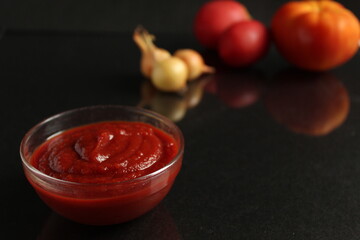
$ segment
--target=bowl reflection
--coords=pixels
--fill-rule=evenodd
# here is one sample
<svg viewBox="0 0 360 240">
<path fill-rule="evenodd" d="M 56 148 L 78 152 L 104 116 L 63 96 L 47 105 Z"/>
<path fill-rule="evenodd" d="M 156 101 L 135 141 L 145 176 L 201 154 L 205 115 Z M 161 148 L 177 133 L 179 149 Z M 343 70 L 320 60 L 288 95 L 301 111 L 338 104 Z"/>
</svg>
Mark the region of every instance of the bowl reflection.
<svg viewBox="0 0 360 240">
<path fill-rule="evenodd" d="M 346 120 L 350 107 L 350 102 L 348 92 L 344 86 L 335 76 L 328 72 L 320 73 L 305 72 L 293 69 L 289 69 L 283 71 L 276 75 L 274 81 L 269 87 L 264 97 L 264 102 L 268 111 L 277 122 L 285 126 L 290 130 L 297 133 L 314 136 L 320 136 L 328 134 L 341 125 Z"/>
<path fill-rule="evenodd" d="M 188 83 L 187 87 L 184 91 L 177 93 L 169 93 L 158 90 L 148 81 L 143 81 L 140 89 L 141 99 L 138 105 L 140 107 L 144 107 L 161 114 L 165 116 L 175 122 L 177 122 L 183 119 L 188 109 L 196 107 L 200 103 L 203 96 L 204 88 L 208 81 L 208 77 L 204 77 Z"/>
<path fill-rule="evenodd" d="M 169 211 L 161 203 L 160 205 L 147 214 L 140 218 L 123 224 L 106 226 L 95 226 L 83 225 L 66 219 L 54 213 L 52 213 L 44 224 L 40 233 L 37 238 L 37 240 L 61 240 L 66 239 L 70 240 L 74 239 L 79 240 L 84 239 L 88 240 L 97 239 L 109 240 L 122 239 L 155 239 L 162 240 L 173 239 L 175 240 L 182 239 L 176 225 Z"/>
</svg>

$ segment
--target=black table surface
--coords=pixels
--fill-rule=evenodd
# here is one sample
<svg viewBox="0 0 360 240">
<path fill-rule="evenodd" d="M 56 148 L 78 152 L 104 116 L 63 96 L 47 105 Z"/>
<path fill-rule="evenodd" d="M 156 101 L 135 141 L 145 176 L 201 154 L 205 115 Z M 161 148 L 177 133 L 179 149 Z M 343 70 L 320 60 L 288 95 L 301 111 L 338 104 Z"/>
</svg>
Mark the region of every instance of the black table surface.
<svg viewBox="0 0 360 240">
<path fill-rule="evenodd" d="M 161 34 L 157 35 L 157 44 L 172 51 L 181 48 L 194 48 L 202 52 L 208 63 L 217 66 L 218 74 L 205 76 L 190 84 L 187 91 L 181 94 L 163 94 L 154 90 L 139 72 L 140 53 L 132 41 L 130 33 L 44 32 L 9 31 L 4 33 L 0 41 L 1 91 L 0 97 L 3 108 L 0 127 L 2 164 L 0 177 L 2 185 L 1 210 L 1 236 L 12 236 L 8 239 L 288 239 L 359 239 L 360 233 L 360 57 L 359 53 L 345 65 L 326 73 L 314 74 L 294 69 L 272 47 L 267 57 L 251 68 L 243 69 L 228 69 L 220 64 L 215 54 L 202 50 L 192 35 Z M 100 104 L 113 104 L 145 107 L 161 113 L 173 119 L 183 132 L 186 144 L 182 169 L 170 193 L 154 210 L 135 220 L 120 225 L 101 227 L 86 226 L 69 221 L 51 211 L 38 197 L 24 177 L 18 148 L 22 137 L 34 125 L 43 119 L 57 113 L 74 108 Z"/>
</svg>

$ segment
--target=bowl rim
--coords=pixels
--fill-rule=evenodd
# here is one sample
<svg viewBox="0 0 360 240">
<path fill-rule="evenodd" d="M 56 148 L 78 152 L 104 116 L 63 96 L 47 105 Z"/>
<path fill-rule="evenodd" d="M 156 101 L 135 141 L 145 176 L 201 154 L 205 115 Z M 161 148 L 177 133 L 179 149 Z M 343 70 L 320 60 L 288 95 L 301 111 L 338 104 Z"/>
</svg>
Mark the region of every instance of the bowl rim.
<svg viewBox="0 0 360 240">
<path fill-rule="evenodd" d="M 166 117 L 160 114 L 150 110 L 139 107 L 128 106 L 120 105 L 92 105 L 68 110 L 61 112 L 46 118 L 39 122 L 29 130 L 27 132 L 22 139 L 20 145 L 20 156 L 24 167 L 29 170 L 31 174 L 37 175 L 47 180 L 57 183 L 62 184 L 66 184 L 76 186 L 96 186 L 113 185 L 126 184 L 136 182 L 140 182 L 156 176 L 164 172 L 171 167 L 180 160 L 182 159 L 184 151 L 184 137 L 181 130 L 176 124 Z M 179 138 L 179 142 L 178 151 L 175 157 L 171 161 L 161 168 L 155 171 L 145 175 L 135 178 L 127 180 L 121 181 L 112 182 L 96 183 L 86 183 L 69 181 L 53 177 L 46 174 L 42 172 L 30 164 L 26 159 L 24 152 L 26 141 L 43 125 L 59 117 L 76 112 L 81 111 L 94 109 L 97 108 L 111 108 L 122 109 L 158 120 L 164 123 L 168 126 L 175 131 L 175 135 Z M 48 137 L 50 139 L 63 131 L 61 131 Z M 101 121 L 96 121 L 92 123 L 103 122 Z M 65 131 L 71 129 L 71 128 L 63 130 Z M 91 125 L 91 122 L 87 123 Z"/>
</svg>

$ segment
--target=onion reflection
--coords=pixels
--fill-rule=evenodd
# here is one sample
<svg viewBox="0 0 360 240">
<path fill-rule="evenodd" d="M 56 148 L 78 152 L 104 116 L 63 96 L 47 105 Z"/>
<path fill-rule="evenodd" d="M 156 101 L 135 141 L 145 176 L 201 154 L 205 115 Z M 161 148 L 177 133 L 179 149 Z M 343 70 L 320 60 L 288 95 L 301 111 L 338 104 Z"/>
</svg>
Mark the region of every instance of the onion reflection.
<svg viewBox="0 0 360 240">
<path fill-rule="evenodd" d="M 204 88 L 208 79 L 206 77 L 190 82 L 187 87 L 183 92 L 177 93 L 168 93 L 157 90 L 149 81 L 144 81 L 141 86 L 141 100 L 138 106 L 141 107 L 146 107 L 167 117 L 173 121 L 177 122 L 184 118 L 188 109 L 193 108 L 199 104 L 203 96 Z"/>
<path fill-rule="evenodd" d="M 262 73 L 253 69 L 242 69 L 244 70 L 233 72 L 225 72 L 214 75 L 212 81 L 210 81 L 206 87 L 206 91 L 210 93 L 214 94 L 223 102 L 228 106 L 232 108 L 242 108 L 247 107 L 257 102 L 260 98 L 262 94 L 262 82 L 264 78 Z"/>
<path fill-rule="evenodd" d="M 65 239 L 72 240 L 74 239 L 79 240 L 84 239 L 88 240 L 97 239 L 111 240 L 120 239 L 160 239 L 158 240 L 172 239 L 177 240 L 181 238 L 176 225 L 171 215 L 163 205 L 159 205 L 149 213 L 133 221 L 117 225 L 105 226 L 91 226 L 79 224 L 66 219 L 54 213 L 47 220 L 37 238 L 39 240 L 61 240 Z"/>
<path fill-rule="evenodd" d="M 290 130 L 294 132 L 314 136 L 326 135 L 338 127 L 346 120 L 350 106 L 350 102 L 348 93 L 346 89 L 340 81 L 336 77 L 329 73 L 317 73 L 305 72 L 298 70 L 288 70 L 282 72 L 276 76 L 275 82 L 270 86 L 264 99 L 266 108 L 276 121 L 284 125 Z"/>
</svg>

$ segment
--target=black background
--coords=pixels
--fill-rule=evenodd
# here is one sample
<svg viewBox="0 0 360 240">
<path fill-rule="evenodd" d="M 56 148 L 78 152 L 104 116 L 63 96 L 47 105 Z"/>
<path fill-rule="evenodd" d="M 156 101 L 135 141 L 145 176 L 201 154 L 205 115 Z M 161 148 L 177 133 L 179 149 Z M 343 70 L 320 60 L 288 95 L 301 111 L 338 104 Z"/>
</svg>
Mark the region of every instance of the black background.
<svg viewBox="0 0 360 240">
<path fill-rule="evenodd" d="M 132 31 L 135 26 L 142 24 L 153 31 L 157 32 L 172 33 L 191 33 L 193 17 L 199 8 L 207 0 L 184 0 L 180 1 L 168 0 L 104 0 L 100 1 L 96 0 L 34 0 L 30 1 L 20 0 L 9 0 L 0 2 L 0 24 L 11 29 L 63 30 L 88 31 L 108 31 L 117 32 Z M 268 25 L 274 13 L 286 0 L 245 0 L 240 2 L 244 4 L 248 9 L 253 17 L 262 21 Z M 360 12 L 360 3 L 356 0 L 342 0 L 342 4 L 353 11 L 358 16 Z"/>
<path fill-rule="evenodd" d="M 0 24 L 4 29 L 0 44 L 0 99 L 2 107 L 0 134 L 2 142 L 0 149 L 2 160 L 0 179 L 2 184 L 1 211 L 1 236 L 7 239 L 276 239 L 357 240 L 360 234 L 360 70 L 360 53 L 344 65 L 321 75 L 336 79 L 348 92 L 351 102 L 350 112 L 344 124 L 326 136 L 316 137 L 295 133 L 275 121 L 266 108 L 264 97 L 272 83 L 277 81 L 281 72 L 290 71 L 292 77 L 299 75 L 278 53 L 273 46 L 264 59 L 251 68 L 231 70 L 226 75 L 219 74 L 220 78 L 235 78 L 242 82 L 254 79 L 260 83 L 262 91 L 259 100 L 251 106 L 240 108 L 230 106 L 218 95 L 205 91 L 200 104 L 188 110 L 178 124 L 184 134 L 186 143 L 183 167 L 172 190 L 162 203 L 148 214 L 131 222 L 115 226 L 99 227 L 84 226 L 67 220 L 54 213 L 44 205 L 27 182 L 24 176 L 18 151 L 21 139 L 29 128 L 45 118 L 62 111 L 84 106 L 103 104 L 138 105 L 141 100 L 141 87 L 145 80 L 138 71 L 140 54 L 131 38 L 131 33 L 136 24 L 142 24 L 157 35 L 157 44 L 171 51 L 187 47 L 195 48 L 203 53 L 208 63 L 218 66 L 217 57 L 201 48 L 192 34 L 191 27 L 195 12 L 204 1 L 58 1 L 0 1 Z M 252 15 L 268 25 L 273 13 L 284 1 L 265 1 L 243 1 Z M 359 17 L 360 9 L 358 1 L 341 1 Z"/>
</svg>

